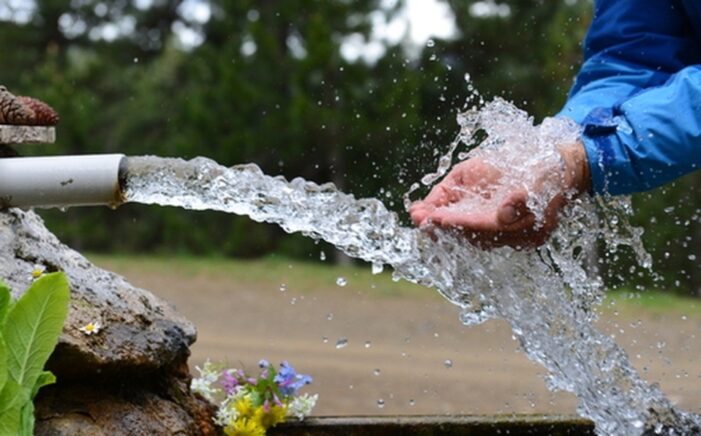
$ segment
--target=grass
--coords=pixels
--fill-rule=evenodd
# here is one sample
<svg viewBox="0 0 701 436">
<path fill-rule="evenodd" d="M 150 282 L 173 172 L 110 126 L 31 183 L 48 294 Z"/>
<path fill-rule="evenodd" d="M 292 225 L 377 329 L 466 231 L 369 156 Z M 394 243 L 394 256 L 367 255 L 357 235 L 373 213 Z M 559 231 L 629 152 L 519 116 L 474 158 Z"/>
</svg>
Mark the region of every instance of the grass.
<svg viewBox="0 0 701 436">
<path fill-rule="evenodd" d="M 653 315 L 672 315 L 685 316 L 696 319 L 701 319 L 701 300 L 664 291 L 658 290 L 635 291 L 623 290 L 617 290 L 608 293 L 606 301 L 604 305 L 605 310 L 616 310 L 624 314 L 634 314 L 642 312 Z"/>
<path fill-rule="evenodd" d="M 104 255 L 90 254 L 89 258 L 98 265 L 115 270 L 127 276 L 134 274 L 160 274 L 187 277 L 201 276 L 234 281 L 243 285 L 252 284 L 262 288 L 277 289 L 284 283 L 302 293 L 326 292 L 330 289 L 340 290 L 336 282 L 340 276 L 348 281 L 347 290 L 381 297 L 402 298 L 439 298 L 437 292 L 402 281 L 394 282 L 389 271 L 373 276 L 369 266 L 341 266 L 325 263 L 295 260 L 278 256 L 273 256 L 257 259 L 239 259 L 208 257 L 148 255 Z M 616 290 L 608 293 L 602 311 L 617 311 L 623 315 L 634 316 L 641 313 L 652 315 L 679 315 L 701 320 L 701 300 L 657 290 L 643 291 Z"/>
<path fill-rule="evenodd" d="M 172 257 L 151 255 L 105 255 L 89 254 L 88 258 L 100 266 L 117 271 L 127 276 L 141 273 L 179 275 L 184 277 L 205 276 L 213 278 L 231 280 L 241 284 L 251 284 L 271 289 L 278 289 L 283 284 L 294 286 L 297 291 L 304 293 L 310 293 L 327 291 L 331 287 L 338 290 L 337 279 L 344 278 L 347 282 L 347 289 L 354 291 L 371 293 L 383 297 L 403 297 L 420 298 L 438 296 L 435 291 L 403 281 L 396 282 L 392 280 L 390 272 L 373 275 L 369 266 L 341 266 L 325 263 L 295 260 L 278 256 L 270 256 L 258 259 L 233 259 L 229 258 L 177 256 Z"/>
</svg>

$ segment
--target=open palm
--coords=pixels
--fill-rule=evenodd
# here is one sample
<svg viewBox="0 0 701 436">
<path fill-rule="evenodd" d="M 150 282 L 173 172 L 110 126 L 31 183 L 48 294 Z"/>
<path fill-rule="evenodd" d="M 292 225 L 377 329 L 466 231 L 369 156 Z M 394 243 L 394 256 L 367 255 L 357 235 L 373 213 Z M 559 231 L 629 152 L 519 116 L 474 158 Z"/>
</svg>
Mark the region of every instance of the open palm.
<svg viewBox="0 0 701 436">
<path fill-rule="evenodd" d="M 520 185 L 518 180 L 512 180 L 499 169 L 477 157 L 469 159 L 456 165 L 442 181 L 434 187 L 426 198 L 413 204 L 410 210 L 411 218 L 417 226 L 433 225 L 444 228 L 460 229 L 469 241 L 484 248 L 507 245 L 517 248 L 524 248 L 542 245 L 556 226 L 559 212 L 566 202 L 568 192 L 573 189 L 579 192 L 586 187 L 588 175 L 583 169 L 587 164 L 582 150 L 575 149 L 573 153 L 568 150 L 562 151 L 565 171 L 557 180 L 558 190 L 545 207 L 541 219 L 536 220 L 536 216 L 527 206 L 529 188 L 537 194 L 538 187 L 527 187 Z M 543 173 L 543 180 L 553 175 Z"/>
</svg>

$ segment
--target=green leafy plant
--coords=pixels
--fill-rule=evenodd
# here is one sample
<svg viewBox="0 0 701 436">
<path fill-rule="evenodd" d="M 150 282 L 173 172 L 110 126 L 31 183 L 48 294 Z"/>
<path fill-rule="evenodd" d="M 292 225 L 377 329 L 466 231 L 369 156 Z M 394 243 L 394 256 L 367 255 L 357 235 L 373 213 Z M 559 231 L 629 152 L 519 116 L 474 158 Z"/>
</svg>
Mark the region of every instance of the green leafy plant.
<svg viewBox="0 0 701 436">
<path fill-rule="evenodd" d="M 26 292 L 16 301 L 12 301 L 9 288 L 0 282 L 0 434 L 28 436 L 34 434 L 34 409 L 33 400 L 40 388 L 55 382 L 56 378 L 52 373 L 43 369 L 57 342 L 67 316 L 70 298 L 68 281 L 63 273 L 51 273 L 38 278 Z"/>
</svg>

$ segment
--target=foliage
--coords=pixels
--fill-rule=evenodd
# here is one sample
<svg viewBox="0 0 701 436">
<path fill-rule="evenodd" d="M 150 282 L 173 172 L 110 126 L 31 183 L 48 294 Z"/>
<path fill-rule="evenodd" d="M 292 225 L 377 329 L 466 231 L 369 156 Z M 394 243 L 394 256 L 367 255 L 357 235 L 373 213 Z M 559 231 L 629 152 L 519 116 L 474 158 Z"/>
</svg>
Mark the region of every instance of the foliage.
<svg viewBox="0 0 701 436">
<path fill-rule="evenodd" d="M 563 103 L 581 58 L 581 43 L 592 14 L 591 0 L 554 1 L 503 0 L 495 3 L 508 6 L 510 14 L 478 16 L 472 12 L 478 0 L 448 0 L 458 31 L 453 37 L 410 50 L 407 38 L 394 45 L 382 41 L 384 53 L 374 63 L 342 57 L 341 46 L 348 37 L 369 41 L 375 21 L 391 20 L 406 3 L 375 0 L 291 0 L 286 2 L 201 0 L 211 6 L 211 17 L 199 21 L 181 13 L 184 0 L 160 0 L 145 8 L 137 2 L 47 0 L 37 3 L 31 20 L 3 22 L 0 47 L 23 47 L 4 52 L 0 81 L 17 93 L 34 95 L 53 104 L 62 116 L 55 148 L 24 148 L 23 153 L 64 153 L 114 152 L 190 157 L 205 155 L 227 165 L 254 161 L 267 173 L 334 183 L 357 196 L 377 196 L 403 215 L 400 196 L 410 184 L 434 168 L 436 159 L 456 133 L 455 113 L 467 101 L 466 72 L 486 99 L 499 94 L 531 112 L 537 120 L 556 113 Z M 115 211 L 96 209 L 41 212 L 58 236 L 78 249 L 115 252 L 156 252 L 253 257 L 275 252 L 296 257 L 314 256 L 329 248 L 302 237 L 287 235 L 275 227 L 223 214 L 126 205 Z M 678 291 L 692 293 L 701 288 L 701 268 L 688 255 L 701 258 L 701 224 L 695 205 L 700 177 L 689 177 L 672 186 L 639 197 L 647 206 L 639 211 L 638 220 L 648 228 L 646 243 L 662 258 L 656 268 Z M 619 274 L 638 284 L 650 284 L 651 278 L 628 273 L 632 261 L 622 257 L 610 272 L 612 285 Z M 173 29 L 190 29 L 202 37 L 202 44 L 184 49 Z M 132 23 L 129 31 L 109 40 L 99 37 L 101 29 L 114 23 Z M 662 211 L 680 200 L 673 214 Z"/>
<path fill-rule="evenodd" d="M 39 278 L 31 286 L 17 301 L 11 302 L 10 289 L 4 285 L 0 285 L 0 434 L 34 435 L 34 411 L 33 400 L 40 388 L 56 381 L 55 376 L 51 372 L 43 370 L 45 364 L 55 347 L 67 316 L 70 297 L 68 282 L 63 273 L 52 273 Z"/>
<path fill-rule="evenodd" d="M 236 369 L 219 370 L 207 360 L 203 368 L 196 367 L 201 376 L 192 380 L 192 390 L 218 406 L 218 410 L 215 422 L 222 427 L 228 436 L 263 435 L 270 428 L 284 421 L 286 416 L 293 416 L 301 420 L 310 414 L 318 398 L 318 395 L 299 395 L 298 390 L 312 381 L 310 376 L 297 373 L 293 367 L 286 362 L 282 362 L 278 371 L 264 359 L 259 362 L 260 372 L 259 377 L 253 377 L 242 370 Z"/>
</svg>

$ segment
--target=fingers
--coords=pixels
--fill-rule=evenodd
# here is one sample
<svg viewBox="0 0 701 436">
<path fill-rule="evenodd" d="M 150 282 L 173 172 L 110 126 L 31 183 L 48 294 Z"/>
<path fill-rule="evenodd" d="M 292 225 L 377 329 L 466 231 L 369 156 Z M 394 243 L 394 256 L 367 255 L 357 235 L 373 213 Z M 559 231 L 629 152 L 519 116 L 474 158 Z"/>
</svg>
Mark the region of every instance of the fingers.
<svg viewBox="0 0 701 436">
<path fill-rule="evenodd" d="M 426 197 L 423 202 L 436 208 L 446 206 L 457 200 L 457 195 L 454 185 L 445 181 L 444 181 L 434 187 Z"/>
<path fill-rule="evenodd" d="M 460 210 L 445 208 L 443 209 L 438 209 L 427 217 L 433 224 L 446 228 L 460 228 L 467 232 L 496 232 L 500 230 L 500 224 L 497 220 L 494 212 L 467 212 Z"/>
<path fill-rule="evenodd" d="M 439 208 L 447 206 L 453 202 L 457 201 L 459 194 L 451 183 L 444 181 L 434 187 L 423 201 L 416 201 L 410 208 L 410 215 L 415 225 L 419 226 L 424 225 L 426 220 Z"/>
<path fill-rule="evenodd" d="M 416 225 L 424 225 L 427 220 L 438 226 L 446 228 L 460 228 L 467 232 L 490 232 L 494 233 L 505 232 L 515 232 L 530 228 L 534 225 L 535 218 L 527 206 L 527 191 L 514 191 L 496 210 L 478 211 L 467 212 L 463 210 L 438 206 L 428 200 L 415 203 L 410 210 L 412 219 Z M 440 190 L 434 197 L 434 201 L 440 195 L 448 195 Z"/>
<path fill-rule="evenodd" d="M 515 190 L 497 208 L 484 212 L 474 211 L 469 212 L 455 208 L 435 207 L 427 202 L 419 202 L 412 206 L 411 214 L 415 224 L 423 226 L 429 223 L 445 229 L 459 229 L 469 242 L 482 248 L 486 249 L 504 246 L 510 246 L 517 249 L 523 249 L 542 245 L 546 240 L 549 233 L 548 229 L 541 226 L 536 227 L 535 216 L 527 207 L 528 193 L 524 190 Z"/>
<path fill-rule="evenodd" d="M 415 202 L 410 208 L 409 212 L 414 225 L 419 226 L 423 225 L 426 220 L 435 209 L 436 208 L 432 207 L 424 202 Z"/>
</svg>

